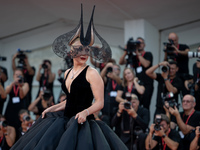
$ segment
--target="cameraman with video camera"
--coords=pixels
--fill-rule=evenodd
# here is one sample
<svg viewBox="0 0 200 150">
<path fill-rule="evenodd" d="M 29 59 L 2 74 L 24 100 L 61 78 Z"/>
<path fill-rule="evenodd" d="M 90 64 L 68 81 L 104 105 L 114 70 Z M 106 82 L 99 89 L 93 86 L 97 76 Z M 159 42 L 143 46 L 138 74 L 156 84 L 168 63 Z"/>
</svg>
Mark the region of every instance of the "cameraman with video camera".
<svg viewBox="0 0 200 150">
<path fill-rule="evenodd" d="M 165 95 L 170 92 L 172 92 L 176 101 L 177 104 L 178 102 L 178 95 L 183 85 L 181 80 L 176 75 L 176 74 L 178 70 L 177 64 L 175 61 L 171 61 L 169 62 L 165 61 L 153 66 L 146 71 L 146 74 L 151 78 L 157 81 L 158 81 L 158 88 L 157 93 L 156 108 L 155 115 L 157 114 L 161 114 L 161 113 L 165 114 L 165 111 L 163 107 L 164 103 L 163 99 L 163 95 Z M 155 70 L 160 67 L 161 65 L 162 67 L 162 73 L 155 73 Z"/>
<path fill-rule="evenodd" d="M 153 56 L 151 52 L 148 52 L 144 50 L 145 46 L 145 42 L 143 38 L 139 37 L 138 37 L 136 41 L 133 40 L 133 38 L 131 38 L 128 40 L 126 48 L 123 55 L 121 57 L 119 61 L 119 65 L 126 64 L 126 66 L 131 66 L 131 68 L 135 70 L 136 74 L 136 75 L 139 79 L 139 80 L 143 82 L 145 88 L 145 92 L 142 98 L 141 100 L 140 98 L 140 105 L 142 105 L 146 108 L 149 109 L 150 104 L 153 91 L 154 87 L 153 86 L 153 80 L 146 75 L 145 72 L 146 70 L 152 66 L 153 58 Z"/>
<path fill-rule="evenodd" d="M 195 130 L 194 130 L 198 125 L 199 127 L 200 121 L 200 112 L 195 110 L 196 101 L 194 97 L 193 96 L 188 94 L 183 97 L 182 104 L 183 112 L 178 113 L 180 112 L 178 110 L 175 106 L 174 108 L 170 107 L 169 106 L 169 111 L 172 116 L 171 117 L 171 127 L 174 128 L 175 128 L 177 124 L 179 128 L 179 133 L 182 139 L 183 146 L 185 150 L 188 150 L 191 142 L 194 139 L 195 135 Z"/>
<path fill-rule="evenodd" d="M 26 133 L 29 128 L 33 125 L 34 121 L 29 114 L 28 110 L 24 109 L 21 109 L 18 114 L 19 116 L 19 118 L 21 122 L 21 126 L 18 131 L 19 131 L 19 138 Z"/>
<path fill-rule="evenodd" d="M 120 137 L 121 139 L 126 145 L 129 149 L 130 150 L 143 150 L 144 148 L 146 135 L 145 133 L 148 127 L 150 116 L 149 110 L 148 110 L 145 108 L 139 106 L 139 102 L 140 103 L 138 98 L 137 95 L 133 94 L 131 94 L 131 101 L 121 102 L 119 104 L 117 113 L 115 115 L 112 120 L 112 126 L 117 126 L 115 125 L 120 124 L 121 128 L 121 132 Z"/>
<path fill-rule="evenodd" d="M 30 51 L 26 51 L 18 49 L 18 52 L 13 56 L 12 61 L 12 67 L 13 71 L 17 68 L 18 68 L 22 69 L 24 76 L 24 82 L 27 82 L 29 85 L 29 91 L 27 95 L 26 105 L 26 109 L 28 107 L 31 102 L 32 98 L 32 86 L 33 78 L 35 74 L 35 67 L 30 65 L 29 62 L 28 57 L 25 53 Z M 18 59 L 18 63 L 16 66 L 16 61 L 14 60 Z"/>
<path fill-rule="evenodd" d="M 6 120 L 5 117 L 0 114 L 0 149 L 3 150 L 8 150 L 14 145 L 16 138 L 16 132 L 14 128 L 15 127 L 10 126 Z"/>
<path fill-rule="evenodd" d="M 153 124 L 150 126 L 150 130 L 148 135 L 145 141 L 145 144 L 146 150 L 152 150 L 150 149 L 159 150 L 174 150 L 178 149 L 179 145 L 179 144 L 181 140 L 179 133 L 177 131 L 170 128 L 170 121 L 168 117 L 164 114 L 157 114 L 155 118 L 155 124 Z"/>
<path fill-rule="evenodd" d="M 53 105 L 54 105 L 53 98 L 53 96 L 50 90 L 43 90 L 45 91 L 40 91 L 40 93 L 38 97 L 29 105 L 28 110 L 34 113 L 35 115 L 36 113 L 36 119 L 40 116 L 45 109 Z M 40 103 L 40 105 L 37 104 Z"/>
</svg>

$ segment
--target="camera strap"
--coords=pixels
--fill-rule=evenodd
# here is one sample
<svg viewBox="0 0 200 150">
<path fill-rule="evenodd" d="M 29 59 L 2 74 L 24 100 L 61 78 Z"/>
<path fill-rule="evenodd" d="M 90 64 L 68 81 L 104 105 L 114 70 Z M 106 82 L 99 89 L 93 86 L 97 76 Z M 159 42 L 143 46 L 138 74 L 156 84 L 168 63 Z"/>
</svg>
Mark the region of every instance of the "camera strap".
<svg viewBox="0 0 200 150">
<path fill-rule="evenodd" d="M 195 111 L 194 109 L 192 112 L 188 117 L 185 123 L 187 125 L 190 118 L 193 114 Z M 185 115 L 186 114 L 183 114 L 183 119 Z"/>
<path fill-rule="evenodd" d="M 163 150 L 167 149 L 166 148 L 166 144 L 163 138 L 162 139 Z M 169 130 L 169 132 L 167 133 L 167 137 L 171 131 L 170 127 Z"/>
<path fill-rule="evenodd" d="M 24 69 L 23 72 L 25 75 L 27 73 L 27 69 Z"/>
<path fill-rule="evenodd" d="M 141 62 L 140 62 L 138 57 L 137 56 L 138 62 L 138 66 L 141 66 Z M 146 52 L 144 51 L 141 56 L 144 57 L 144 56 Z"/>
<path fill-rule="evenodd" d="M 17 90 L 15 85 L 14 84 L 13 89 L 14 92 L 16 98 L 19 90 L 19 86 L 17 84 Z"/>
</svg>

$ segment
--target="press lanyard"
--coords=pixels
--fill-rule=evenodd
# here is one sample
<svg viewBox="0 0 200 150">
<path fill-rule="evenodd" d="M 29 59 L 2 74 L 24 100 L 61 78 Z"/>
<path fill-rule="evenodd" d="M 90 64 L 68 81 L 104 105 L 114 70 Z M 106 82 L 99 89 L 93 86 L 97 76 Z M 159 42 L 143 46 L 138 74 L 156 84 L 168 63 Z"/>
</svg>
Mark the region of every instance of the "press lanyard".
<svg viewBox="0 0 200 150">
<path fill-rule="evenodd" d="M 187 125 L 188 122 L 190 118 L 193 114 L 195 111 L 194 109 L 192 112 L 188 117 L 185 123 Z M 186 114 L 183 114 L 183 119 L 185 115 Z"/>
<path fill-rule="evenodd" d="M 132 92 L 133 84 L 133 82 L 131 87 L 130 89 L 128 85 L 127 84 L 127 89 L 130 94 Z"/>
<path fill-rule="evenodd" d="M 142 55 L 142 58 L 144 56 L 146 52 L 144 51 Z M 138 65 L 139 66 L 141 66 L 141 62 L 139 60 Z"/>
<path fill-rule="evenodd" d="M 174 82 L 173 81 L 173 79 L 170 79 L 170 83 Z"/>
<path fill-rule="evenodd" d="M 163 138 L 162 139 L 163 150 L 167 149 L 166 148 L 166 144 Z M 167 135 L 168 136 L 171 131 L 171 129 L 169 129 L 169 131 Z"/>
<path fill-rule="evenodd" d="M 13 90 L 16 98 L 19 90 L 19 86 L 18 85 L 16 90 L 16 86 L 14 84 Z"/>
<path fill-rule="evenodd" d="M 118 84 L 113 81 L 115 80 L 112 80 L 112 87 L 114 91 L 115 89 L 117 85 Z"/>
</svg>

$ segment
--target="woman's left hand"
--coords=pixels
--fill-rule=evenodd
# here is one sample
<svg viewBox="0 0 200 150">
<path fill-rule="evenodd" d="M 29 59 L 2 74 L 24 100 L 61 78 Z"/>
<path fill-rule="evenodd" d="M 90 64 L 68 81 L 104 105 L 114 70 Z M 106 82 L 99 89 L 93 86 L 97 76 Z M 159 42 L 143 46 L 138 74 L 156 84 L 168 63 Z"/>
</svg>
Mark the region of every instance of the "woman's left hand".
<svg viewBox="0 0 200 150">
<path fill-rule="evenodd" d="M 86 110 L 84 110 L 76 114 L 75 119 L 78 118 L 78 122 L 79 124 L 83 124 L 86 120 L 86 118 L 88 114 Z"/>
</svg>

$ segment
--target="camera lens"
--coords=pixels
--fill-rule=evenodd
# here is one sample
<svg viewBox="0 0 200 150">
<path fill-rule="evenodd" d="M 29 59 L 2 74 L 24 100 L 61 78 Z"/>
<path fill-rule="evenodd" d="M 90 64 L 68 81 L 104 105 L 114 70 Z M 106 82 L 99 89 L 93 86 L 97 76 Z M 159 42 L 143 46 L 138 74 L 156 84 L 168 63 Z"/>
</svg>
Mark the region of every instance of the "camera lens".
<svg viewBox="0 0 200 150">
<path fill-rule="evenodd" d="M 45 69 L 49 68 L 48 67 L 45 63 L 43 65 L 42 63 L 42 68 Z"/>
<path fill-rule="evenodd" d="M 125 110 L 126 109 L 130 109 L 131 107 L 131 103 L 129 102 L 125 102 L 124 105 Z"/>
<path fill-rule="evenodd" d="M 108 67 L 107 69 L 107 73 L 109 73 L 113 71 L 113 68 L 112 67 Z"/>
<path fill-rule="evenodd" d="M 164 66 L 161 68 L 162 72 L 167 72 L 169 68 L 168 66 Z"/>
</svg>

